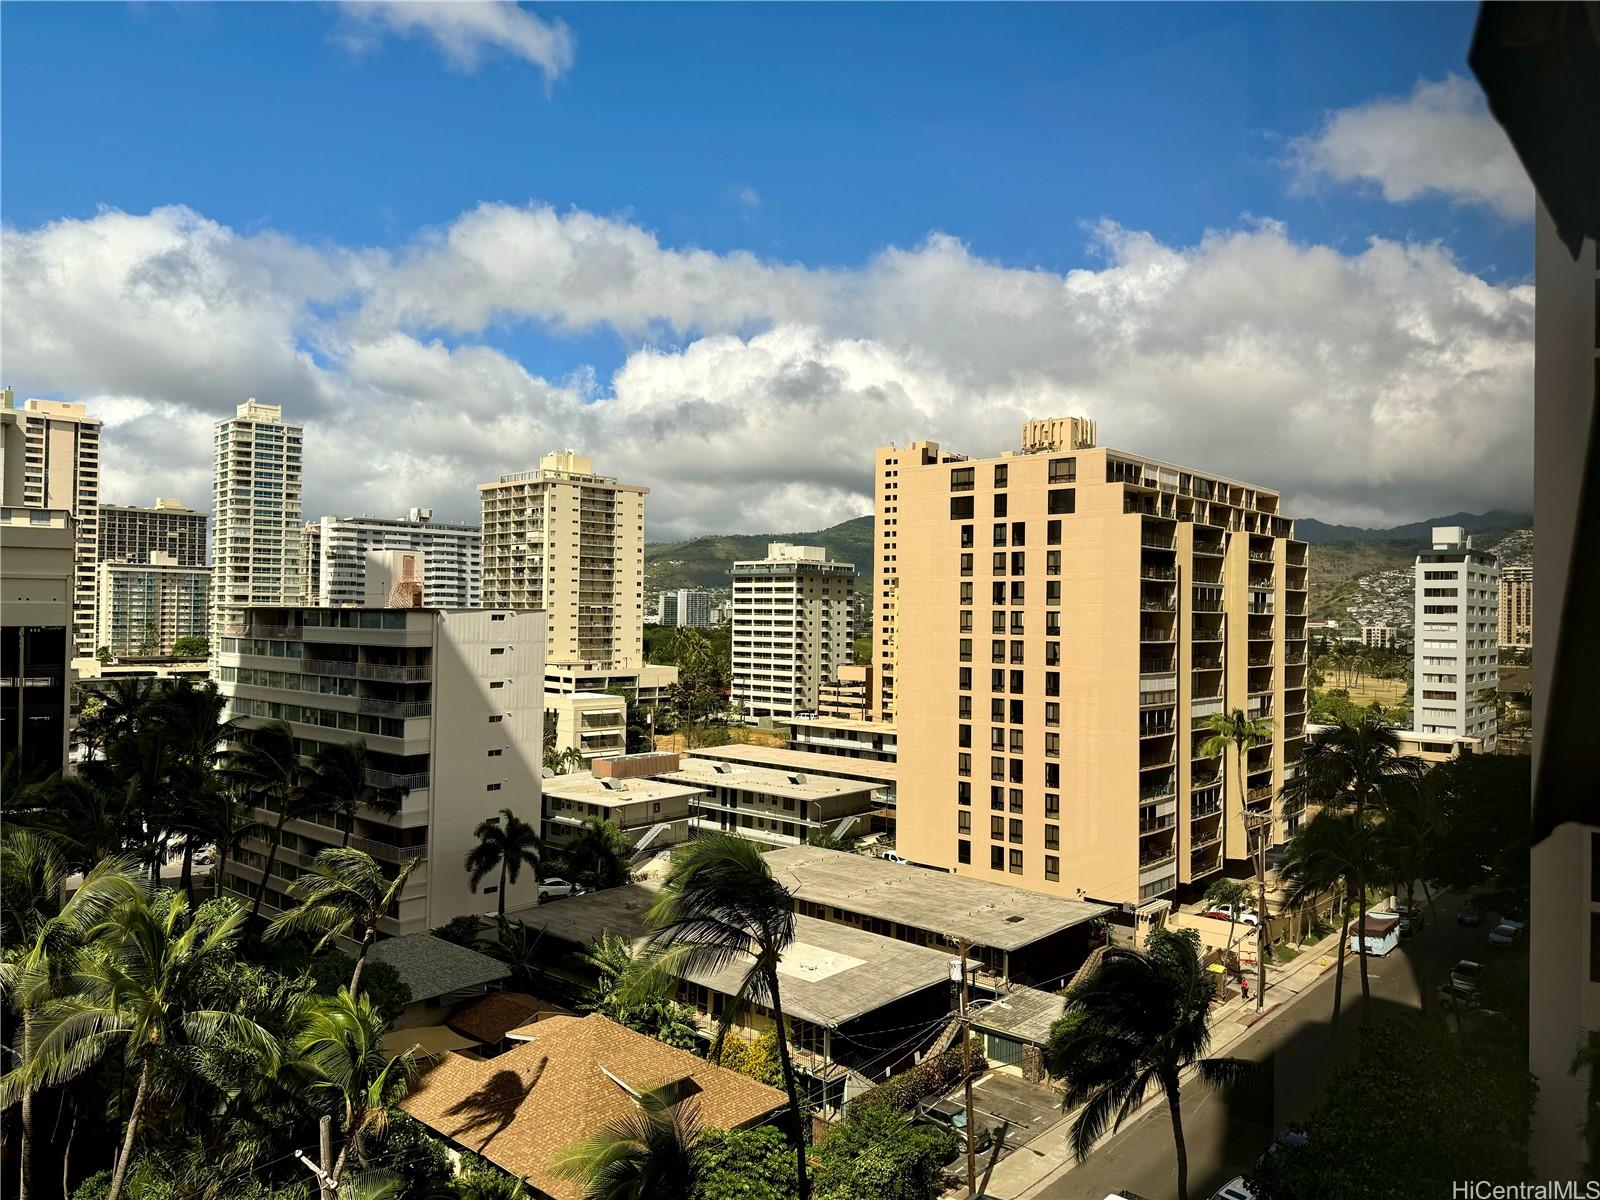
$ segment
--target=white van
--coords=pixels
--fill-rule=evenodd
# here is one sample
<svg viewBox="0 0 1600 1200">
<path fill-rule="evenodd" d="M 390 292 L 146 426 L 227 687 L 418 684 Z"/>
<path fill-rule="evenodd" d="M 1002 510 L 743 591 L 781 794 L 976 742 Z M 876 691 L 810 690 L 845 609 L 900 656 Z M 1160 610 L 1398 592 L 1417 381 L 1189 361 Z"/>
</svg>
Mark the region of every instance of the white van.
<svg viewBox="0 0 1600 1200">
<path fill-rule="evenodd" d="M 893 850 L 885 850 L 881 857 L 885 861 L 901 865 L 910 865 L 908 860 Z"/>
</svg>

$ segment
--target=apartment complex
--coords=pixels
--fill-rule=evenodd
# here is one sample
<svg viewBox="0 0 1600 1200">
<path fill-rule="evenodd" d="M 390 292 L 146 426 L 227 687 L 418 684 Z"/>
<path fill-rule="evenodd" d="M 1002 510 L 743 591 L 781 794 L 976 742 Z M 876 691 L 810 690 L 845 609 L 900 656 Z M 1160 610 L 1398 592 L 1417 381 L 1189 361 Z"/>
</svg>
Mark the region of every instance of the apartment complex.
<svg viewBox="0 0 1600 1200">
<path fill-rule="evenodd" d="M 1435 527 L 1432 531 L 1432 548 L 1417 557 L 1415 566 L 1414 727 L 1419 733 L 1476 737 L 1486 752 L 1495 750 L 1497 721 L 1495 693 L 1498 683 L 1499 579 L 1494 555 L 1472 549 L 1472 538 L 1461 527 Z"/>
<path fill-rule="evenodd" d="M 692 799 L 691 828 L 697 831 L 727 832 L 770 846 L 804 845 L 815 831 L 841 836 L 853 829 L 863 833 L 875 805 L 878 786 L 870 782 L 753 765 L 719 758 L 684 757 L 675 764 L 650 772 L 659 779 L 699 789 L 702 794 Z M 674 759 L 676 755 L 650 757 Z"/>
<path fill-rule="evenodd" d="M 97 567 L 97 608 L 95 645 L 118 657 L 130 655 L 170 655 L 178 638 L 208 637 L 210 570 L 204 565 L 180 565 L 168 554 L 150 553 L 144 562 L 102 560 Z"/>
<path fill-rule="evenodd" d="M 816 711 L 820 716 L 854 720 L 866 720 L 871 710 L 871 666 L 866 664 L 847 664 L 837 668 L 834 678 L 820 685 Z"/>
<path fill-rule="evenodd" d="M 104 504 L 99 505 L 97 561 L 148 563 L 152 554 L 168 555 L 173 563 L 186 567 L 204 567 L 207 562 L 207 516 L 184 506 L 179 499 L 158 498 L 151 507 Z"/>
<path fill-rule="evenodd" d="M 29 398 L 20 410 L 15 408 L 12 390 L 0 388 L 0 502 L 9 507 L 59 510 L 68 513 L 74 533 L 73 648 L 76 657 L 87 657 L 93 654 L 95 626 L 95 569 L 98 547 L 100 438 L 102 421 L 88 416 L 84 405 Z"/>
<path fill-rule="evenodd" d="M 1498 604 L 1498 647 L 1505 649 L 1518 649 L 1531 648 L 1533 643 L 1533 595 L 1534 579 L 1532 566 L 1505 566 L 1500 569 Z"/>
<path fill-rule="evenodd" d="M 323 516 L 315 540 L 318 555 L 316 603 L 325 608 L 366 604 L 366 576 L 369 554 L 381 551 L 414 551 L 422 554 L 424 605 L 441 608 L 471 608 L 480 604 L 481 536 L 477 525 L 434 522 L 431 508 L 411 508 L 406 518 L 377 518 L 362 516 Z"/>
<path fill-rule="evenodd" d="M 386 935 L 423 932 L 462 914 L 491 912 L 499 903 L 493 876 L 474 893 L 461 863 L 474 844 L 473 828 L 506 807 L 533 824 L 541 816 L 543 614 L 502 609 L 409 609 L 258 607 L 247 610 L 241 633 L 221 636 L 216 675 L 231 715 L 250 728 L 279 720 L 290 723 L 300 754 L 310 756 L 321 743 L 360 741 L 370 754 L 369 784 L 398 797 L 399 810 L 391 817 L 363 808 L 348 829 L 335 817 L 289 821 L 262 909 L 269 918 L 285 908 L 287 887 L 320 850 L 346 841 L 388 864 L 427 859 L 411 876 L 395 915 L 382 923 Z M 229 865 L 223 886 L 244 898 L 253 898 L 265 870 L 269 846 L 252 838 Z M 536 884 L 526 872 L 507 899 L 510 904 L 533 904 Z M 256 815 L 271 823 L 275 814 L 263 811 Z"/>
<path fill-rule="evenodd" d="M 300 602 L 301 606 L 320 606 L 322 590 L 321 575 L 321 540 L 322 528 L 319 522 L 307 522 L 300 527 L 300 560 L 303 565 Z"/>
<path fill-rule="evenodd" d="M 261 403 L 252 398 L 237 407 L 235 417 L 216 422 L 214 440 L 214 544 L 211 598 L 213 636 L 220 636 L 242 621 L 244 610 L 255 605 L 283 606 L 300 604 L 304 596 L 301 512 L 303 427 L 284 422 L 281 406 Z"/>
<path fill-rule="evenodd" d="M 1394 627 L 1382 622 L 1371 624 L 1363 624 L 1360 629 L 1360 641 L 1364 647 L 1376 649 L 1395 649 L 1398 644 L 1399 633 Z"/>
<path fill-rule="evenodd" d="M 713 604 L 714 598 L 711 592 L 695 589 L 680 589 L 659 593 L 655 624 L 683 628 L 709 628 L 712 624 Z"/>
<path fill-rule="evenodd" d="M 733 569 L 732 664 L 732 698 L 747 717 L 788 717 L 817 710 L 822 689 L 834 679 L 836 669 L 850 662 L 853 634 L 854 564 L 829 561 L 825 548 L 771 542 L 765 559 L 735 562 Z"/>
<path fill-rule="evenodd" d="M 1307 550 L 1270 489 L 1095 446 L 1094 423 L 1074 418 L 1025 424 L 1020 451 L 973 461 L 924 441 L 877 452 L 878 570 L 873 629 L 880 679 L 877 716 L 894 716 L 899 768 L 898 851 L 916 863 L 1038 890 L 1134 906 L 1214 876 L 1263 837 L 1275 843 L 1295 828 L 1302 814 L 1283 811 L 1278 793 L 1303 745 L 1306 699 Z M 1200 757 L 1206 718 L 1237 708 L 1273 722 L 1273 736 L 1248 753 L 1242 774 L 1226 756 Z"/>
<path fill-rule="evenodd" d="M 620 697 L 602 692 L 553 692 L 546 690 L 544 697 L 545 736 L 557 752 L 577 751 L 588 764 L 599 758 L 615 757 L 626 752 L 627 702 Z"/>
<path fill-rule="evenodd" d="M 67 763 L 77 541 L 71 514 L 64 510 L 0 506 L 0 757 L 10 764 L 14 755 L 21 779 L 62 771 Z"/>
<path fill-rule="evenodd" d="M 648 489 L 594 474 L 591 458 L 569 450 L 544 455 L 537 470 L 500 476 L 496 482 L 477 485 L 482 504 L 483 604 L 489 607 L 543 610 L 548 616 L 547 664 L 628 670 L 642 665 L 644 503 Z"/>
</svg>

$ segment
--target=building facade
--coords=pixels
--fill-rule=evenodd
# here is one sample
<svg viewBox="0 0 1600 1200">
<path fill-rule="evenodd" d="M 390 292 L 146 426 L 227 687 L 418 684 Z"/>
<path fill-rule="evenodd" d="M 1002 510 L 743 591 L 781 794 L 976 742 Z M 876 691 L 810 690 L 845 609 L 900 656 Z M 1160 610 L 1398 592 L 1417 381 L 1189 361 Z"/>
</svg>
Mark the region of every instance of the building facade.
<svg viewBox="0 0 1600 1200">
<path fill-rule="evenodd" d="M 577 751 L 588 764 L 598 759 L 622 755 L 626 751 L 627 704 L 624 699 L 607 693 L 581 692 L 564 693 L 547 691 L 544 696 L 546 729 L 545 735 L 550 746 L 558 752 Z"/>
<path fill-rule="evenodd" d="M 100 504 L 97 557 L 99 562 L 148 563 L 152 554 L 167 555 L 177 566 L 202 567 L 207 564 L 207 515 L 185 507 L 179 499 L 158 498 L 152 507 Z"/>
<path fill-rule="evenodd" d="M 698 628 L 711 627 L 714 596 L 709 592 L 696 589 L 680 589 L 659 593 L 656 623 L 664 626 Z"/>
<path fill-rule="evenodd" d="M 872 690 L 870 664 L 848 664 L 837 667 L 834 678 L 820 685 L 816 711 L 820 716 L 852 720 L 868 720 Z"/>
<path fill-rule="evenodd" d="M 1414 663 L 1414 727 L 1420 733 L 1473 737 L 1490 753 L 1495 749 L 1497 726 L 1499 583 L 1495 557 L 1472 548 L 1472 538 L 1461 527 L 1435 527 L 1432 532 L 1432 548 L 1417 557 L 1415 568 Z"/>
<path fill-rule="evenodd" d="M 1533 568 L 1529 566 L 1507 566 L 1500 568 L 1498 606 L 1498 646 L 1503 649 L 1531 649 L 1533 642 Z"/>
<path fill-rule="evenodd" d="M 152 552 L 146 562 L 102 561 L 97 568 L 97 604 L 96 647 L 108 649 L 113 656 L 144 655 L 155 656 L 170 655 L 178 638 L 208 637 L 210 572 L 204 565 L 181 565 L 171 560 L 171 556 Z"/>
<path fill-rule="evenodd" d="M 834 679 L 836 669 L 850 662 L 853 638 L 854 564 L 829 561 L 825 548 L 770 543 L 765 559 L 736 562 L 733 567 L 732 672 L 731 698 L 749 718 L 783 718 L 817 710 L 822 689 Z"/>
<path fill-rule="evenodd" d="M 477 485 L 482 504 L 483 579 L 482 602 L 485 606 L 543 610 L 548 618 L 547 663 L 552 666 L 583 666 L 612 669 L 638 668 L 643 662 L 643 564 L 645 488 L 594 474 L 591 458 L 569 450 L 545 455 L 537 470 L 501 476 L 496 482 Z"/>
<path fill-rule="evenodd" d="M 481 532 L 475 524 L 433 522 L 431 508 L 412 508 L 406 517 L 393 519 L 358 516 L 323 516 L 318 535 L 317 604 L 326 608 L 365 604 L 365 577 L 368 554 L 375 551 L 421 551 L 425 569 L 423 581 L 424 603 L 429 607 L 452 608 L 477 607 L 480 600 L 481 560 Z"/>
<path fill-rule="evenodd" d="M 0 391 L 0 500 L 5 506 L 66 511 L 70 515 L 75 536 L 73 606 L 73 648 L 76 658 L 93 655 L 95 623 L 95 570 L 98 550 L 100 438 L 102 421 L 88 416 L 84 405 L 29 398 L 18 411 L 10 388 Z"/>
<path fill-rule="evenodd" d="M 0 506 L 0 754 L 9 764 L 15 756 L 20 779 L 41 778 L 64 769 L 67 762 L 72 671 L 77 539 L 71 515 L 66 510 Z"/>
<path fill-rule="evenodd" d="M 260 403 L 252 398 L 237 407 L 236 416 L 216 423 L 214 439 L 214 541 L 211 597 L 213 637 L 218 637 L 243 621 L 244 610 L 253 606 L 288 606 L 301 604 L 305 593 L 302 553 L 301 497 L 303 450 L 303 427 L 284 422 L 281 406 Z"/>
<path fill-rule="evenodd" d="M 247 611 L 243 634 L 221 636 L 216 676 L 231 715 L 249 728 L 284 720 L 295 733 L 297 751 L 309 757 L 321 743 L 360 741 L 369 751 L 369 783 L 399 799 L 393 817 L 364 807 L 347 831 L 336 817 L 289 821 L 261 911 L 270 918 L 285 908 L 288 887 L 319 850 L 345 841 L 389 865 L 427 858 L 409 879 L 395 915 L 384 920 L 381 931 L 389 935 L 424 932 L 457 916 L 496 910 L 498 880 L 491 875 L 475 893 L 461 864 L 476 842 L 472 829 L 507 807 L 536 827 L 541 819 L 543 614 L 501 609 L 345 609 L 258 607 Z M 270 849 L 262 839 L 251 839 L 228 865 L 223 886 L 246 900 L 254 899 Z M 533 903 L 537 884 L 526 871 L 507 896 L 508 906 Z M 257 817 L 271 824 L 277 814 L 258 809 Z"/>
<path fill-rule="evenodd" d="M 876 639 L 880 716 L 894 714 L 900 772 L 897 850 L 915 863 L 1038 890 L 1136 906 L 1210 879 L 1264 838 L 1275 844 L 1296 827 L 1303 814 L 1283 811 L 1278 795 L 1303 745 L 1306 702 L 1307 550 L 1270 489 L 1095 446 L 1091 421 L 1029 421 L 1019 451 L 984 460 L 962 459 L 927 441 L 879 451 Z M 1272 738 L 1248 752 L 1242 774 L 1231 757 L 1201 757 L 1205 719 L 1235 709 L 1272 722 Z"/>
<path fill-rule="evenodd" d="M 1380 623 L 1362 625 L 1360 632 L 1361 643 L 1364 647 L 1378 649 L 1395 649 L 1398 644 L 1398 631 L 1391 625 Z"/>
</svg>

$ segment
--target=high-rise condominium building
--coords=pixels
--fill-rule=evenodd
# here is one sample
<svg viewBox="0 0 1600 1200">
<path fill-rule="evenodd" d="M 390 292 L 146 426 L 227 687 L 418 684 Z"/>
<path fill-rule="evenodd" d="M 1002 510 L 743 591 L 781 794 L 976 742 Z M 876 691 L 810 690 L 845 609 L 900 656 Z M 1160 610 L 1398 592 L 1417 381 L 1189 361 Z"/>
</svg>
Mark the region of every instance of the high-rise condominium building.
<svg viewBox="0 0 1600 1200">
<path fill-rule="evenodd" d="M 323 608 L 364 604 L 368 553 L 380 551 L 421 551 L 424 567 L 424 605 L 448 609 L 477 607 L 480 597 L 481 559 L 481 535 L 478 525 L 433 522 L 431 508 L 411 508 L 407 517 L 394 519 L 359 516 L 323 516 L 317 540 L 320 552 L 317 601 Z"/>
<path fill-rule="evenodd" d="M 290 723 L 301 755 L 313 755 L 320 743 L 361 741 L 369 752 L 368 782 L 399 802 L 393 816 L 363 807 L 352 822 L 332 815 L 288 822 L 287 840 L 272 869 L 262 911 L 269 919 L 285 908 L 287 886 L 321 849 L 347 842 L 389 865 L 426 857 L 407 883 L 396 912 L 380 925 L 385 934 L 420 933 L 460 915 L 495 911 L 497 881 L 493 875 L 474 893 L 461 863 L 476 842 L 472 830 L 507 807 L 537 828 L 541 821 L 543 614 L 498 609 L 259 608 L 248 609 L 241 634 L 221 636 L 216 672 L 230 714 L 250 728 L 281 720 Z M 253 899 L 267 866 L 270 844 L 255 837 L 228 864 L 223 886 L 247 900 Z M 536 883 L 527 871 L 507 899 L 512 907 L 536 902 Z M 258 809 L 257 816 L 272 825 L 276 814 Z"/>
<path fill-rule="evenodd" d="M 217 422 L 215 431 L 213 580 L 211 592 L 214 638 L 243 621 L 243 611 L 250 606 L 299 604 L 304 593 L 301 545 L 302 426 L 284 423 L 281 406 L 259 403 L 253 398 L 238 406 L 236 417 Z"/>
<path fill-rule="evenodd" d="M 1499 610 L 1498 643 L 1499 648 L 1532 648 L 1534 569 L 1530 566 L 1507 566 L 1500 569 L 1498 606 Z"/>
<path fill-rule="evenodd" d="M 587 666 L 615 671 L 637 669 L 643 662 L 643 575 L 644 503 L 648 489 L 594 474 L 591 458 L 569 450 L 544 455 L 537 470 L 500 476 L 496 482 L 477 485 L 482 499 L 483 582 L 482 603 L 487 607 L 542 609 L 548 616 L 548 666 Z"/>
<path fill-rule="evenodd" d="M 832 681 L 837 668 L 851 661 L 854 564 L 829 561 L 825 548 L 771 542 L 764 559 L 735 562 L 732 571 L 732 699 L 747 717 L 786 717 L 818 710 L 820 690 Z"/>
<path fill-rule="evenodd" d="M 8 506 L 66 511 L 71 517 L 75 537 L 73 605 L 74 655 L 85 658 L 93 653 L 95 626 L 95 567 L 97 556 L 100 447 L 101 421 L 88 416 L 84 405 L 29 398 L 20 410 L 15 409 L 11 388 L 0 390 L 0 499 Z"/>
<path fill-rule="evenodd" d="M 712 623 L 713 596 L 710 592 L 694 589 L 680 589 L 661 593 L 658 599 L 657 624 L 681 628 L 709 628 Z"/>
<path fill-rule="evenodd" d="M 0 506 L 0 756 L 9 766 L 15 757 L 19 778 L 42 777 L 64 769 L 67 763 L 76 546 L 72 517 L 66 510 Z"/>
<path fill-rule="evenodd" d="M 1421 733 L 1478 737 L 1486 753 L 1495 750 L 1497 721 L 1495 693 L 1498 687 L 1498 577 L 1495 556 L 1472 548 L 1472 538 L 1461 527 L 1435 527 L 1432 531 L 1432 548 L 1417 557 L 1415 568 L 1414 664 L 1414 728 Z"/>
<path fill-rule="evenodd" d="M 179 638 L 208 637 L 210 570 L 202 565 L 180 565 L 171 556 L 152 552 L 146 562 L 101 561 L 97 569 L 97 609 L 96 646 L 108 649 L 114 656 L 171 654 Z"/>
<path fill-rule="evenodd" d="M 300 554 L 303 567 L 301 593 L 301 605 L 306 606 L 317 606 L 321 604 L 322 587 L 321 578 L 321 546 L 322 526 L 316 522 L 308 522 L 300 527 Z"/>
<path fill-rule="evenodd" d="M 913 862 L 1046 892 L 1136 904 L 1209 879 L 1263 838 L 1280 842 L 1302 816 L 1283 809 L 1278 793 L 1303 745 L 1306 699 L 1307 550 L 1269 489 L 1096 446 L 1092 421 L 1029 421 L 1019 452 L 973 461 L 926 442 L 878 450 L 875 639 L 880 680 L 877 710 L 897 722 L 899 772 L 897 849 Z M 1232 756 L 1200 757 L 1205 718 L 1236 709 L 1272 722 L 1272 736 L 1246 753 L 1242 776 Z"/>
<path fill-rule="evenodd" d="M 148 563 L 152 554 L 167 555 L 177 566 L 200 567 L 207 564 L 207 518 L 205 514 L 186 508 L 180 500 L 161 498 L 151 507 L 103 504 L 99 507 L 98 558 L 100 562 Z"/>
</svg>

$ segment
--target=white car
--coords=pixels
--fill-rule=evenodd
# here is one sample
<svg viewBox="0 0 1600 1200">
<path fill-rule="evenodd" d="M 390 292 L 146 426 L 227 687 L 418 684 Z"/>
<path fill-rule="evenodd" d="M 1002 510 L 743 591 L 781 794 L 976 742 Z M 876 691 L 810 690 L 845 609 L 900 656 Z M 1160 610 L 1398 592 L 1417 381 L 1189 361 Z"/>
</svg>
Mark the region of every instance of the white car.
<svg viewBox="0 0 1600 1200">
<path fill-rule="evenodd" d="M 883 860 L 889 862 L 901 865 L 909 865 L 909 860 L 900 855 L 895 850 L 885 850 L 882 856 Z"/>
<path fill-rule="evenodd" d="M 1518 938 L 1522 931 L 1520 925 L 1510 922 L 1501 922 L 1488 935 L 1488 943 L 1495 946 L 1507 947 L 1513 944 Z"/>
<path fill-rule="evenodd" d="M 1256 926 L 1260 925 L 1260 918 L 1255 909 L 1241 906 L 1235 914 L 1233 905 L 1225 903 L 1213 905 L 1208 909 L 1206 915 L 1226 919 L 1232 918 L 1235 922 Z"/>
<path fill-rule="evenodd" d="M 574 884 L 559 878 L 551 878 L 540 881 L 538 896 L 541 902 L 551 899 L 567 897 L 579 894 L 580 890 Z"/>
<path fill-rule="evenodd" d="M 1255 1192 L 1247 1185 L 1245 1177 L 1239 1176 L 1225 1184 L 1213 1194 L 1211 1200 L 1255 1200 Z"/>
</svg>

